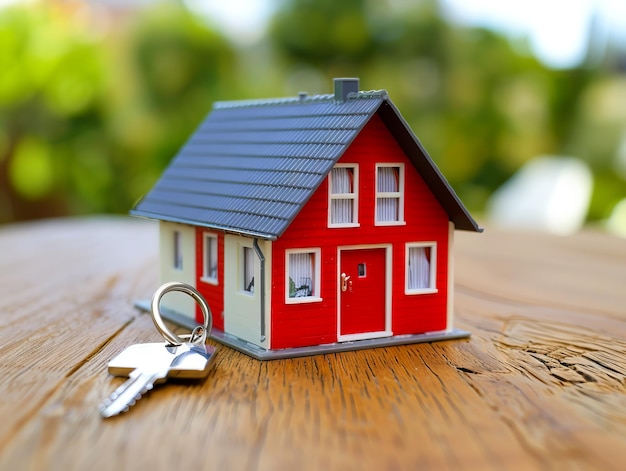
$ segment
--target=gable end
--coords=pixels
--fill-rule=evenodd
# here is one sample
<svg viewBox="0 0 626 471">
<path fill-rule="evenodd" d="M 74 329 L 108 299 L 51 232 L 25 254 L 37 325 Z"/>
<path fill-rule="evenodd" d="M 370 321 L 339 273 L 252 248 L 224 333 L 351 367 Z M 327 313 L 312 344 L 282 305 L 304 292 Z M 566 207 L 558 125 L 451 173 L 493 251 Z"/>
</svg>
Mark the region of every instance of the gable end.
<svg viewBox="0 0 626 471">
<path fill-rule="evenodd" d="M 393 103 L 385 99 L 377 111 L 389 130 L 420 174 L 430 189 L 449 216 L 449 220 L 453 222 L 456 229 L 477 232 L 482 232 L 483 230 L 472 217 L 427 152 Z"/>
</svg>

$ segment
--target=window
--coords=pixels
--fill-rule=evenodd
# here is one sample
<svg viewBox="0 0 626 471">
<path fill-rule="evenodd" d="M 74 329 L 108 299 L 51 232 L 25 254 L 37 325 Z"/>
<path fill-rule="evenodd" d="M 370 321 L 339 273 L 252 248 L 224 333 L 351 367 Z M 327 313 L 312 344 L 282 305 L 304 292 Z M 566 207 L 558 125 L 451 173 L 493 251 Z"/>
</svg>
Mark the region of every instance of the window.
<svg viewBox="0 0 626 471">
<path fill-rule="evenodd" d="M 406 267 L 406 293 L 410 294 L 431 293 L 436 292 L 436 243 L 417 243 L 415 244 L 407 244 Z"/>
<path fill-rule="evenodd" d="M 174 269 L 181 270 L 183 269 L 183 262 L 182 239 L 182 235 L 180 231 L 173 231 L 173 265 Z"/>
<path fill-rule="evenodd" d="M 287 283 L 286 290 L 286 302 L 291 303 L 319 301 L 320 267 L 320 249 L 299 249 L 286 251 L 286 267 L 287 271 L 286 276 Z"/>
<path fill-rule="evenodd" d="M 207 282 L 217 284 L 218 280 L 218 239 L 216 234 L 204 233 L 203 258 L 203 272 L 202 279 Z"/>
<path fill-rule="evenodd" d="M 243 284 L 242 288 L 244 292 L 254 294 L 254 282 L 255 260 L 255 256 L 253 252 L 253 248 L 249 247 L 243 247 L 242 259 L 243 263 L 242 271 L 243 275 L 242 280 Z"/>
<path fill-rule="evenodd" d="M 404 184 L 404 168 L 402 164 L 379 164 L 376 168 L 376 225 L 387 225 L 400 223 L 404 222 L 403 202 Z"/>
<path fill-rule="evenodd" d="M 355 165 L 345 165 L 337 164 L 331 171 L 329 178 L 329 227 L 346 227 L 358 225 L 358 206 L 357 202 L 358 188 L 358 167 Z"/>
</svg>

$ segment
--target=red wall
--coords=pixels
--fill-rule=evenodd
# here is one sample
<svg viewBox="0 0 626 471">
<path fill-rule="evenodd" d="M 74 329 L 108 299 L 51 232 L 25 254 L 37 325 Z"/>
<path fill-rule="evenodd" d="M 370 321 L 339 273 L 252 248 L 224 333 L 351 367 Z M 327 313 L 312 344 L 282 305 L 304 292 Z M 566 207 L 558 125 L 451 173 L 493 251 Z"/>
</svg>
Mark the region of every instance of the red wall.
<svg viewBox="0 0 626 471">
<path fill-rule="evenodd" d="M 196 288 L 205 298 L 211 310 L 213 321 L 213 327 L 223 331 L 224 327 L 224 233 L 213 231 L 200 227 L 196 227 L 196 248 L 195 252 L 196 256 Z M 208 283 L 202 280 L 204 255 L 203 238 L 203 233 L 212 233 L 217 235 L 218 243 L 218 285 Z M 201 323 L 204 321 L 199 306 L 196 306 L 196 320 Z"/>
<path fill-rule="evenodd" d="M 389 132 L 381 119 L 376 114 L 338 162 L 359 164 L 359 228 L 327 228 L 328 187 L 326 179 L 287 230 L 273 245 L 272 258 L 272 349 L 323 344 L 337 341 L 337 246 L 391 243 L 393 256 L 392 330 L 394 335 L 426 332 L 445 329 L 446 325 L 448 250 L 448 219 L 447 215 Z M 323 302 L 285 304 L 285 249 L 321 247 L 322 260 L 320 293 Z M 405 187 L 404 214 L 406 226 L 375 226 L 375 164 L 384 162 L 405 164 Z M 437 241 L 437 293 L 405 296 L 404 292 L 405 280 L 405 242 Z"/>
</svg>

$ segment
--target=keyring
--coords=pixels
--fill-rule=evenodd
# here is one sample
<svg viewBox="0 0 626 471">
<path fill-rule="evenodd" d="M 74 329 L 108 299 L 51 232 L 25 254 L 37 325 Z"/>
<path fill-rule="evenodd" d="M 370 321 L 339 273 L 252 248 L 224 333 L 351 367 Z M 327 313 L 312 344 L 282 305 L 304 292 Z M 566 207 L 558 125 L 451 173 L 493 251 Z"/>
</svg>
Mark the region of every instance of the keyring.
<svg viewBox="0 0 626 471">
<path fill-rule="evenodd" d="M 153 321 L 157 329 L 165 339 L 173 345 L 181 345 L 186 341 L 171 331 L 164 322 L 161 316 L 160 309 L 160 299 L 167 293 L 173 291 L 179 291 L 189 295 L 198 303 L 203 314 L 204 322 L 202 326 L 198 326 L 189 334 L 182 337 L 188 337 L 191 343 L 204 344 L 212 328 L 212 317 L 210 309 L 206 301 L 200 293 L 194 288 L 187 284 L 179 282 L 167 282 L 158 288 L 154 294 L 151 303 L 151 313 Z M 201 332 L 197 331 L 201 328 Z"/>
</svg>

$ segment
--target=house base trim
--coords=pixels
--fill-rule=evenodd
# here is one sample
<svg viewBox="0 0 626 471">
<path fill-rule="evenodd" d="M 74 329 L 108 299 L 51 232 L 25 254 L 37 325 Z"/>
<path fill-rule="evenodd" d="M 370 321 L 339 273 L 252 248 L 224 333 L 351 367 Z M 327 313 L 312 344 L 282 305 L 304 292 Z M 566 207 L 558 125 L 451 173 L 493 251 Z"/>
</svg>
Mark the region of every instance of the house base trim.
<svg viewBox="0 0 626 471">
<path fill-rule="evenodd" d="M 467 331 L 456 329 L 419 334 L 401 335 L 389 337 L 348 341 L 322 345 L 272 350 L 267 350 L 249 343 L 234 336 L 217 329 L 213 329 L 210 337 L 216 341 L 259 360 L 268 360 L 292 358 L 340 352 L 392 346 L 469 338 L 471 334 Z M 169 309 L 161 307 L 161 317 L 191 330 L 198 325 L 195 320 Z M 143 311 L 150 312 L 150 300 L 137 300 L 134 306 Z"/>
</svg>

